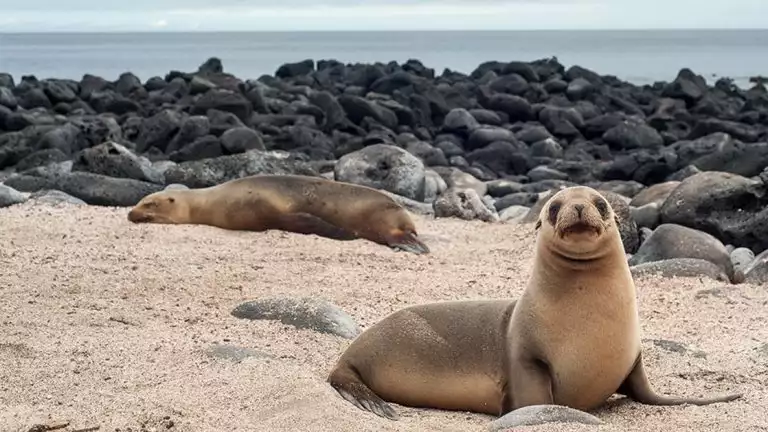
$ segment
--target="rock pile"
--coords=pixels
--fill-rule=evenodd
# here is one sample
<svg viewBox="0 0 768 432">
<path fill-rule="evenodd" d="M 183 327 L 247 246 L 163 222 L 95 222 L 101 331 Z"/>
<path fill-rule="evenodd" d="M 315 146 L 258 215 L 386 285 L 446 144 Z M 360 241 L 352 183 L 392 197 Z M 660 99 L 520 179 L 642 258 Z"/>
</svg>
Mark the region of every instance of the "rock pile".
<svg viewBox="0 0 768 432">
<path fill-rule="evenodd" d="M 445 69 L 440 75 L 415 59 L 403 63 L 345 64 L 332 60 L 306 60 L 280 66 L 274 75 L 245 80 L 226 73 L 219 58 L 210 58 L 194 72 L 171 71 L 164 77 L 152 77 L 143 83 L 129 71 L 112 81 L 86 73 L 80 81 L 0 74 L 0 184 L 0 206 L 19 204 L 32 196 L 67 201 L 63 194 L 90 205 L 131 206 L 145 195 L 175 184 L 201 188 L 242 176 L 263 173 L 289 173 L 322 176 L 378 188 L 396 195 L 407 208 L 436 216 L 495 221 L 529 221 L 551 190 L 580 183 L 613 193 L 612 203 L 624 201 L 622 237 L 635 265 L 670 262 L 670 268 L 688 268 L 703 259 L 731 280 L 765 282 L 768 236 L 768 92 L 761 82 L 744 91 L 723 78 L 712 85 L 689 69 L 681 69 L 674 80 L 641 87 L 575 65 L 567 68 L 555 59 L 483 63 L 468 75 Z M 723 256 L 738 252 L 738 260 L 725 263 Z M 705 254 L 697 247 L 712 248 Z"/>
</svg>

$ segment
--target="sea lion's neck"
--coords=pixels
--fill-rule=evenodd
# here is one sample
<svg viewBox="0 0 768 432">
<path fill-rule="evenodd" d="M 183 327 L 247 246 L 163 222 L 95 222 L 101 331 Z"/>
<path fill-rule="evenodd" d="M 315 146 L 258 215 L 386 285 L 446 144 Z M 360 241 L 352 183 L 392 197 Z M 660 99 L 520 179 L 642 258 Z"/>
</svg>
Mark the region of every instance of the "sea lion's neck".
<svg viewBox="0 0 768 432">
<path fill-rule="evenodd" d="M 620 240 L 606 243 L 604 249 L 586 259 L 575 259 L 568 257 L 545 244 L 537 245 L 539 256 L 534 265 L 533 276 L 539 280 L 533 285 L 538 289 L 553 297 L 570 296 L 580 291 L 586 293 L 590 291 L 593 296 L 595 290 L 601 291 L 610 296 L 635 296 L 634 288 L 629 292 L 615 292 L 613 285 L 610 281 L 631 278 L 622 243 Z M 621 290 L 626 291 L 626 287 L 621 285 Z"/>
<path fill-rule="evenodd" d="M 213 225 L 216 208 L 217 207 L 209 204 L 210 198 L 204 193 L 205 189 L 190 189 L 182 192 L 186 207 L 186 216 L 188 219 L 189 223 L 207 225 Z"/>
</svg>

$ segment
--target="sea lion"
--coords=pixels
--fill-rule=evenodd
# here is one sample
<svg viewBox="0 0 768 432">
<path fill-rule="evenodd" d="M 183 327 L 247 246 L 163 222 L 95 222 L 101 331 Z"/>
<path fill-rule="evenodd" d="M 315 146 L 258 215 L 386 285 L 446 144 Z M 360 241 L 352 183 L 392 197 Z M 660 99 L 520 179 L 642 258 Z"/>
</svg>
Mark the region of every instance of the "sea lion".
<svg viewBox="0 0 768 432">
<path fill-rule="evenodd" d="M 135 223 L 200 224 L 233 230 L 261 231 L 275 229 L 304 234 L 314 234 L 338 240 L 350 240 L 362 238 L 397 249 L 419 254 L 429 253 L 429 248 L 417 236 L 415 225 L 406 210 L 384 193 L 369 187 L 315 177 L 296 175 L 255 175 L 236 179 L 206 188 L 164 190 L 146 196 L 129 211 L 128 220 Z"/>
<path fill-rule="evenodd" d="M 535 227 L 537 233 L 533 272 L 520 299 L 439 302 L 408 307 L 391 314 L 365 331 L 350 344 L 328 376 L 327 381 L 345 399 L 360 408 L 396 420 L 397 414 L 387 401 L 407 406 L 469 411 L 501 416 L 520 407 L 542 404 L 556 404 L 586 411 L 596 408 L 614 393 L 623 394 L 639 402 L 653 405 L 706 404 L 737 399 L 740 394 L 697 399 L 658 395 L 651 387 L 642 363 L 639 320 L 634 286 L 617 226 L 617 217 L 608 201 L 592 188 L 577 186 L 558 191 L 542 209 Z"/>
</svg>

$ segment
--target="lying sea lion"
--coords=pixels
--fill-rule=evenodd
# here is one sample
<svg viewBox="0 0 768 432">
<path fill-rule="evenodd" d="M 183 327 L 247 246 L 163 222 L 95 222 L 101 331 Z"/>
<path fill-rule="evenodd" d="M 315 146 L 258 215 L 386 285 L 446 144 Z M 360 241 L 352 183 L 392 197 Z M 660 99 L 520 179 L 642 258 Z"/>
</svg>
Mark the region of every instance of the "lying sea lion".
<svg viewBox="0 0 768 432">
<path fill-rule="evenodd" d="M 652 405 L 707 404 L 734 400 L 742 395 L 736 394 L 706 398 L 667 397 L 654 393 L 642 363 L 639 319 L 633 282 L 617 225 L 617 217 L 608 201 L 594 189 L 578 186 L 558 191 L 542 209 L 536 225 L 537 235 L 533 271 L 523 295 L 518 300 L 452 301 L 413 306 L 395 312 L 366 330 L 351 343 L 329 375 L 328 382 L 342 397 L 358 407 L 392 419 L 398 417 L 387 401 L 407 406 L 469 411 L 500 416 L 522 407 L 541 404 L 556 404 L 586 411 L 596 408 L 614 393 L 621 393 L 639 402 Z"/>
<path fill-rule="evenodd" d="M 350 240 L 362 238 L 397 249 L 419 254 L 429 253 L 429 248 L 417 236 L 415 225 L 406 210 L 384 193 L 369 187 L 315 177 L 296 175 L 255 175 L 232 180 L 212 187 L 193 189 L 168 189 L 145 196 L 128 214 L 128 220 L 135 223 L 199 224 L 234 230 L 263 231 L 273 229 L 305 234 L 313 234 L 339 240 Z"/>
</svg>

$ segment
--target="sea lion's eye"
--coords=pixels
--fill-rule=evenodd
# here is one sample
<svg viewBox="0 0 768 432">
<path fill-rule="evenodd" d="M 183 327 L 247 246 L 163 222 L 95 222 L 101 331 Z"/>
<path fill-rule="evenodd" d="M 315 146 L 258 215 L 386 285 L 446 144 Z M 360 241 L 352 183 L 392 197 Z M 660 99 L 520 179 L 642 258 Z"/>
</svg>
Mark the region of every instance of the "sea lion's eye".
<svg viewBox="0 0 768 432">
<path fill-rule="evenodd" d="M 600 214 L 603 219 L 605 219 L 608 213 L 608 206 L 605 200 L 599 197 L 594 200 L 594 204 L 596 208 Z"/>
<path fill-rule="evenodd" d="M 169 203 L 173 203 L 175 202 L 175 198 L 171 197 L 168 198 Z"/>
<path fill-rule="evenodd" d="M 561 203 L 559 202 L 554 202 L 550 204 L 548 212 L 548 218 L 551 224 L 554 225 L 556 224 L 557 218 L 558 215 L 561 207 Z"/>
</svg>

